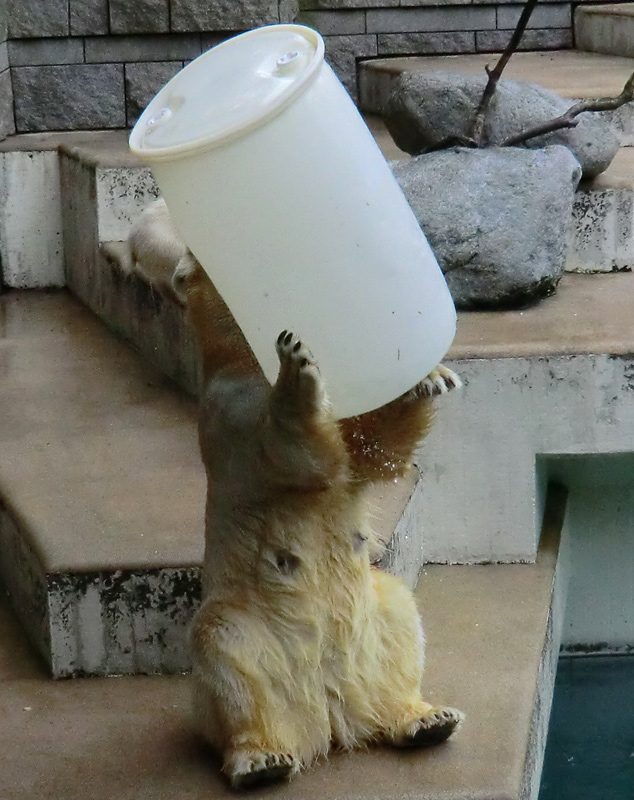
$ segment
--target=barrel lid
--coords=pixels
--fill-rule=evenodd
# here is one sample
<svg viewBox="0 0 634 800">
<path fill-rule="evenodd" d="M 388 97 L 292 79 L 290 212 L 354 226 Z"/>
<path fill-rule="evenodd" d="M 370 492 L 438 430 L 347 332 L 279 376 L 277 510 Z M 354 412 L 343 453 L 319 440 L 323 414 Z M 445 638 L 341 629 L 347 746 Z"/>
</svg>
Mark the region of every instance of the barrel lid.
<svg viewBox="0 0 634 800">
<path fill-rule="evenodd" d="M 324 43 L 320 35 L 308 26 L 290 25 L 265 26 L 234 37 L 214 47 L 193 61 L 166 84 L 149 104 L 131 132 L 130 149 L 146 160 L 171 158 L 209 148 L 246 133 L 281 112 L 315 77 L 323 61 Z"/>
</svg>

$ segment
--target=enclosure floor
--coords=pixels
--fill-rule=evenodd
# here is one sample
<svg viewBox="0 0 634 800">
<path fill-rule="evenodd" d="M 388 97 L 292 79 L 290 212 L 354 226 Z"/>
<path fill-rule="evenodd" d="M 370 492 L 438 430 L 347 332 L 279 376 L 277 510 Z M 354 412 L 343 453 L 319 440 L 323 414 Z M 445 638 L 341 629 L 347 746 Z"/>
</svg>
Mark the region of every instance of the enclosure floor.
<svg viewBox="0 0 634 800">
<path fill-rule="evenodd" d="M 634 695 L 634 657 L 594 657 L 590 658 L 562 658 L 559 664 L 539 800 L 631 800 L 634 793 L 634 707 L 631 700 Z"/>
<path fill-rule="evenodd" d="M 447 744 L 421 751 L 399 751 L 383 748 L 332 757 L 328 764 L 318 765 L 288 785 L 249 795 L 256 798 L 274 797 L 280 800 L 439 800 L 517 799 L 520 795 L 535 697 L 536 680 L 544 644 L 556 552 L 553 541 L 543 548 L 535 565 L 432 567 L 425 569 L 416 594 L 426 628 L 428 653 L 424 692 L 428 701 L 456 706 L 468 715 L 462 729 Z M 217 800 L 236 797 L 220 778 L 215 760 L 196 737 L 189 721 L 189 689 L 187 676 L 155 677 L 88 678 L 51 682 L 25 643 L 24 635 L 4 602 L 0 602 L 0 797 L 4 800 L 153 800 Z"/>
</svg>

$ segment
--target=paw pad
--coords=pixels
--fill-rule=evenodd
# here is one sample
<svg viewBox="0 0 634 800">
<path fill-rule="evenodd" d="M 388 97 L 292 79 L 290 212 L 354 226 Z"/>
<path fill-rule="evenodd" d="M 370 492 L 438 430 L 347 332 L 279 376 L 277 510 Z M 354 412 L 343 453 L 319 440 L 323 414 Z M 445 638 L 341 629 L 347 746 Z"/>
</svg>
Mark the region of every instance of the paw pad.
<svg viewBox="0 0 634 800">
<path fill-rule="evenodd" d="M 315 363 L 312 355 L 310 351 L 294 333 L 285 330 L 281 332 L 276 341 L 276 348 L 280 361 L 285 361 L 289 362 L 300 369 L 304 368 Z"/>
</svg>

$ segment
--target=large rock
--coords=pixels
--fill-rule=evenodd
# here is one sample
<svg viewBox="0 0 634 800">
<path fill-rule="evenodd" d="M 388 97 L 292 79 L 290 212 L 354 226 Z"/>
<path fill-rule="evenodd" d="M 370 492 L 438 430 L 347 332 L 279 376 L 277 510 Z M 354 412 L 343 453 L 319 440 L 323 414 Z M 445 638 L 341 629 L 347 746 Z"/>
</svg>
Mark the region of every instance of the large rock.
<svg viewBox="0 0 634 800">
<path fill-rule="evenodd" d="M 467 135 L 487 80 L 485 75 L 469 75 L 452 72 L 404 73 L 396 79 L 385 113 L 386 123 L 397 145 L 408 153 L 417 154 L 436 145 L 446 138 L 458 135 Z M 571 102 L 538 85 L 501 79 L 494 95 L 484 132 L 484 144 L 499 145 L 509 137 L 537 124 L 558 117 L 570 107 Z M 561 130 L 526 141 L 524 147 L 539 148 L 558 143 L 569 148 L 581 164 L 585 178 L 593 177 L 607 168 L 619 148 L 620 142 L 617 132 L 606 120 L 593 113 L 580 114 L 577 127 Z"/>
<path fill-rule="evenodd" d="M 443 271 L 457 308 L 510 308 L 519 306 L 553 292 L 563 274 L 575 191 L 581 175 L 580 165 L 567 147 L 551 146 L 543 149 L 501 148 L 472 149 L 455 147 L 392 163 L 393 172 L 410 203 Z"/>
</svg>

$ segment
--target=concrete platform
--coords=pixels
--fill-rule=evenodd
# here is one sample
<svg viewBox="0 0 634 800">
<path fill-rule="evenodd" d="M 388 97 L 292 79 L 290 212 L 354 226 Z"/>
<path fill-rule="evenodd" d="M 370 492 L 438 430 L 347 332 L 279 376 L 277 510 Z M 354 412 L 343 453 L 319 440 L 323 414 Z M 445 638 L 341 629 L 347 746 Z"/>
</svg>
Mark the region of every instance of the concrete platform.
<svg viewBox="0 0 634 800">
<path fill-rule="evenodd" d="M 125 344 L 115 339 L 89 312 L 65 293 L 14 293 L 0 295 L 0 358 L 2 365 L 0 432 L 0 572 L 29 633 L 57 676 L 81 673 L 181 670 L 187 667 L 186 631 L 199 590 L 199 567 L 202 560 L 205 477 L 198 455 L 195 403 L 149 366 Z"/>
<path fill-rule="evenodd" d="M 574 20 L 576 47 L 580 50 L 626 57 L 634 59 L 634 3 L 620 3 L 603 5 L 589 6 L 581 5 L 576 8 Z"/>
<path fill-rule="evenodd" d="M 10 292 L 0 296 L 0 408 L 0 573 L 28 632 L 58 678 L 70 675 L 185 671 L 188 667 L 187 628 L 200 594 L 206 483 L 198 448 L 196 403 L 113 334 L 68 293 Z M 389 546 L 383 564 L 415 586 L 422 561 L 419 475 L 414 469 L 411 478 L 377 488 L 371 495 L 376 533 Z"/>
<path fill-rule="evenodd" d="M 610 272 L 634 269 L 634 147 L 622 147 L 607 170 L 592 180 L 582 182 L 577 191 L 573 208 L 572 240 L 567 255 L 566 270 L 574 272 Z"/>
<path fill-rule="evenodd" d="M 560 520 L 554 513 L 536 565 L 427 568 L 416 592 L 427 634 L 426 696 L 432 701 L 454 704 L 468 715 L 456 738 L 441 747 L 404 752 L 379 747 L 349 755 L 336 755 L 284 786 L 254 792 L 253 797 L 286 800 L 475 800 L 536 800 L 545 729 L 548 721 L 564 594 L 562 575 L 555 572 Z M 0 733 L 3 767 L 0 776 L 0 794 L 4 800 L 70 800 L 127 798 L 137 800 L 172 800 L 176 797 L 204 800 L 236 797 L 220 778 L 215 760 L 196 737 L 190 725 L 188 678 L 177 676 L 98 678 L 50 682 L 27 647 L 22 632 L 4 603 L 0 603 L 0 707 L 3 717 Z"/>
<path fill-rule="evenodd" d="M 504 78 L 537 83 L 571 100 L 619 95 L 628 78 L 634 71 L 634 59 L 572 50 L 523 52 L 515 53 L 504 71 Z M 359 70 L 360 106 L 364 112 L 381 114 L 389 96 L 391 81 L 403 71 L 431 72 L 443 70 L 485 75 L 485 65 L 495 63 L 498 56 L 494 54 L 469 54 L 469 55 L 414 57 L 370 60 L 362 62 Z M 603 112 L 621 133 L 623 145 L 634 145 L 634 110 L 631 103 L 613 112 Z"/>
<path fill-rule="evenodd" d="M 608 354 L 619 357 L 634 353 L 634 327 L 631 322 L 634 305 L 634 275 L 626 273 L 617 275 L 565 275 L 554 295 L 524 310 L 485 312 L 459 312 L 457 333 L 448 355 L 450 360 L 473 360 L 511 358 L 545 358 L 553 356 Z"/>
</svg>

